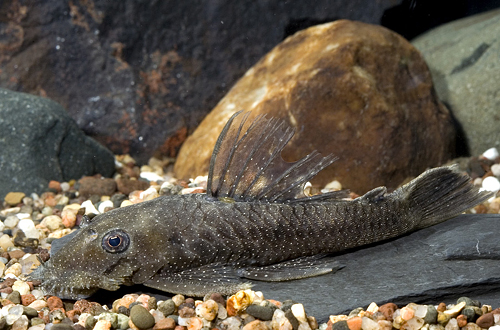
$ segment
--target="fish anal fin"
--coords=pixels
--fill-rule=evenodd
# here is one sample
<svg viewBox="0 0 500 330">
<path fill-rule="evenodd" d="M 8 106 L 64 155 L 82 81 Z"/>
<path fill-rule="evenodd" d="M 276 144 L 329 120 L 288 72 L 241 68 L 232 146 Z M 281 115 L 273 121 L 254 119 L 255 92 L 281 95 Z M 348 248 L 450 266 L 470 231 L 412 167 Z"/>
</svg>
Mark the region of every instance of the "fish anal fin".
<svg viewBox="0 0 500 330">
<path fill-rule="evenodd" d="M 284 161 L 281 157 L 281 153 L 294 134 L 294 129 L 283 120 L 272 118 L 268 119 L 262 115 L 255 118 L 251 123 L 246 123 L 250 113 L 244 113 L 240 111 L 231 117 L 222 131 L 215 145 L 210 164 L 207 186 L 207 196 L 217 198 L 228 197 L 238 201 L 248 201 L 287 202 L 306 197 L 304 193 L 304 185 L 320 171 L 334 162 L 336 158 L 331 155 L 324 157 L 315 151 L 298 161 L 291 163 Z"/>
<path fill-rule="evenodd" d="M 249 267 L 238 270 L 238 275 L 245 278 L 254 280 L 274 282 L 300 279 L 322 275 L 331 272 L 335 272 L 343 268 L 344 266 L 332 258 L 325 257 L 322 255 L 319 256 L 303 257 L 271 265 L 256 267 Z"/>
<path fill-rule="evenodd" d="M 146 286 L 172 293 L 200 297 L 210 293 L 218 292 L 224 295 L 229 295 L 241 290 L 249 289 L 252 285 L 247 282 L 243 282 L 240 277 L 234 274 L 234 270 L 227 266 L 212 265 L 202 267 L 183 270 L 181 271 L 161 270 L 147 281 L 143 283 Z"/>
</svg>

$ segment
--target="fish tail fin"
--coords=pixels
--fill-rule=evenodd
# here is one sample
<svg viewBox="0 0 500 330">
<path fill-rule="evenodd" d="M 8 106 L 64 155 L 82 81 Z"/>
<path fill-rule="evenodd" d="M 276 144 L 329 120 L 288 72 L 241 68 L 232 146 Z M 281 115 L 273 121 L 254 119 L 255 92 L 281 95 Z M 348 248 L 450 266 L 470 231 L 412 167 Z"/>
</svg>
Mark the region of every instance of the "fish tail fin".
<svg viewBox="0 0 500 330">
<path fill-rule="evenodd" d="M 426 171 L 415 179 L 394 192 L 402 193 L 401 197 L 407 200 L 409 204 L 411 212 L 421 219 L 416 228 L 424 228 L 439 223 L 456 216 L 468 210 L 492 197 L 493 193 L 486 191 L 480 191 L 479 188 L 473 185 L 469 176 L 460 172 L 457 165 L 434 168 Z"/>
</svg>

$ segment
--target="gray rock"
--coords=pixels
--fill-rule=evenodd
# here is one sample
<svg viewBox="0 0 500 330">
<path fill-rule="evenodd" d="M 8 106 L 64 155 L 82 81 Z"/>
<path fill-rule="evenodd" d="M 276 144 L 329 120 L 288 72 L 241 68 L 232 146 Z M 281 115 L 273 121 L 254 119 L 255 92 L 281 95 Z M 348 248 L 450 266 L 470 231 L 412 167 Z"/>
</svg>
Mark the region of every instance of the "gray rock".
<svg viewBox="0 0 500 330">
<path fill-rule="evenodd" d="M 423 304 L 455 303 L 459 297 L 466 296 L 496 307 L 500 306 L 500 274 L 497 269 L 500 258 L 500 215 L 479 214 L 477 215 L 462 215 L 456 218 L 397 239 L 335 256 L 335 258 L 346 266 L 337 272 L 307 279 L 285 282 L 254 282 L 253 289 L 262 291 L 266 298 L 280 300 L 291 299 L 303 303 L 309 315 L 315 316 L 320 322 L 326 322 L 330 314 L 346 313 L 358 307 L 366 307 L 373 301 L 380 305 L 391 301 L 401 307 L 411 302 Z"/>
<path fill-rule="evenodd" d="M 500 102 L 500 79 L 500 60 L 498 56 L 500 52 L 500 10 L 494 10 L 486 13 L 455 21 L 437 28 L 413 40 L 413 45 L 421 51 L 431 70 L 437 94 L 453 113 L 463 129 L 469 152 L 473 155 L 479 155 L 490 147 L 500 147 L 500 116 L 499 112 Z"/>
<path fill-rule="evenodd" d="M 83 133 L 60 105 L 48 99 L 27 94 L 0 89 L 0 196 L 2 200 L 9 191 L 19 191 L 29 194 L 34 192 L 39 193 L 47 190 L 49 180 L 66 181 L 88 175 L 99 173 L 105 176 L 111 176 L 114 171 L 114 157 L 111 152 Z"/>
</svg>

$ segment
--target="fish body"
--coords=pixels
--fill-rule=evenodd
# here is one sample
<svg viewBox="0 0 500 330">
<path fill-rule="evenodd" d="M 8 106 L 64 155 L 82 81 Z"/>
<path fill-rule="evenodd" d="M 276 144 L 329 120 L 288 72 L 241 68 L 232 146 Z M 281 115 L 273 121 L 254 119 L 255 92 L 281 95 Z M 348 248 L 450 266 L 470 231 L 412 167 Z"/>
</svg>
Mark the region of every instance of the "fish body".
<svg viewBox="0 0 500 330">
<path fill-rule="evenodd" d="M 30 275 L 32 280 L 40 280 L 46 293 L 74 299 L 87 297 L 99 289 L 116 290 L 121 285 L 141 284 L 169 292 L 200 296 L 213 292 L 228 294 L 250 287 L 245 279 L 272 281 L 290 280 L 324 274 L 341 267 L 324 255 L 391 238 L 441 222 L 457 215 L 490 197 L 489 193 L 479 191 L 469 182 L 469 178 L 452 167 L 443 167 L 429 170 L 411 182 L 391 193 L 383 187 L 377 188 L 354 200 L 345 200 L 346 192 L 342 191 L 307 197 L 303 189 L 305 183 L 320 170 L 333 162 L 335 158 L 314 153 L 295 163 L 286 163 L 280 158 L 281 151 L 294 132 L 279 120 L 260 118 L 246 125 L 247 114 L 237 113 L 227 124 L 217 142 L 211 161 L 206 194 L 163 196 L 150 201 L 110 211 L 83 222 L 80 229 L 51 252 L 51 258 Z"/>
</svg>

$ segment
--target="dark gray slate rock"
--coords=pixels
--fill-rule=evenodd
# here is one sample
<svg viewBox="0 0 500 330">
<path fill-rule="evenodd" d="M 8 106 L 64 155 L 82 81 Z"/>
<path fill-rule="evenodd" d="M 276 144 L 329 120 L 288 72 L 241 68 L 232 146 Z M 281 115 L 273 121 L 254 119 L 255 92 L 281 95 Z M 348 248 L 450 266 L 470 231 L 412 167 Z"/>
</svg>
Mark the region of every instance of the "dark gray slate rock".
<svg viewBox="0 0 500 330">
<path fill-rule="evenodd" d="M 0 200 L 10 191 L 19 191 L 29 194 L 35 192 L 40 193 L 47 190 L 49 180 L 66 181 L 88 175 L 99 173 L 105 176 L 111 176 L 114 171 L 114 156 L 110 151 L 83 133 L 60 105 L 48 99 L 27 94 L 0 89 Z"/>
<path fill-rule="evenodd" d="M 500 92 L 500 60 L 498 56 L 500 49 L 500 10 L 496 10 L 456 21 L 437 28 L 413 40 L 413 45 L 421 51 L 430 68 L 438 96 L 448 107 L 462 126 L 470 154 L 477 155 L 492 147 L 500 147 Z"/>
<path fill-rule="evenodd" d="M 165 154 L 173 154 L 185 138 L 243 74 L 266 53 L 288 35 L 306 27 L 342 18 L 372 23 L 378 23 L 385 10 L 394 4 L 394 0 L 367 1 L 363 0 L 317 0 L 312 4 L 306 1 L 235 1 L 231 0 L 213 1 L 186 0 L 182 1 L 107 0 L 77 1 L 46 0 L 42 1 L 0 1 L 0 30 L 3 36 L 0 40 L 0 87 L 47 96 L 63 105 L 84 131 L 117 153 L 130 153 L 140 161 L 146 160 L 158 149 Z"/>
<path fill-rule="evenodd" d="M 344 268 L 335 273 L 302 280 L 275 283 L 255 281 L 253 289 L 262 291 L 266 298 L 281 300 L 292 299 L 305 305 L 306 312 L 325 322 L 330 314 L 348 313 L 356 307 L 367 307 L 372 301 L 380 305 L 390 301 L 402 307 L 410 302 L 426 304 L 437 304 L 442 301 L 447 302 L 455 302 L 459 297 L 466 296 L 494 307 L 500 307 L 500 274 L 499 270 L 500 252 L 500 215 L 482 215 L 464 215 L 440 224 L 391 241 L 336 256 L 337 260 L 344 264 Z"/>
</svg>

